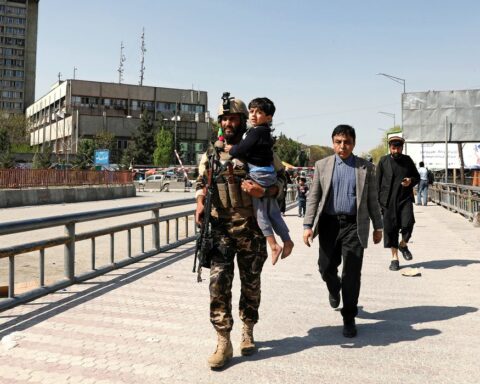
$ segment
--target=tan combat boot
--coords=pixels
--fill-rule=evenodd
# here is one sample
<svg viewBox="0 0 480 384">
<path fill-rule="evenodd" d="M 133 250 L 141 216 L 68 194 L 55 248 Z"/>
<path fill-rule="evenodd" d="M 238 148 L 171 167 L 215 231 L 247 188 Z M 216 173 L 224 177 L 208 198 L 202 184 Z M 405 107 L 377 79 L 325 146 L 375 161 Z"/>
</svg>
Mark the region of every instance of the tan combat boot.
<svg viewBox="0 0 480 384">
<path fill-rule="evenodd" d="M 232 358 L 233 354 L 233 349 L 230 338 L 230 332 L 221 331 L 217 331 L 218 340 L 217 345 L 216 351 L 208 358 L 208 363 L 211 368 L 219 368 L 223 367 L 228 360 Z"/>
<path fill-rule="evenodd" d="M 254 324 L 245 322 L 243 325 L 242 332 L 242 338 L 240 346 L 240 351 L 242 356 L 245 356 L 252 355 L 256 350 L 254 342 L 253 334 L 253 330 Z"/>
</svg>

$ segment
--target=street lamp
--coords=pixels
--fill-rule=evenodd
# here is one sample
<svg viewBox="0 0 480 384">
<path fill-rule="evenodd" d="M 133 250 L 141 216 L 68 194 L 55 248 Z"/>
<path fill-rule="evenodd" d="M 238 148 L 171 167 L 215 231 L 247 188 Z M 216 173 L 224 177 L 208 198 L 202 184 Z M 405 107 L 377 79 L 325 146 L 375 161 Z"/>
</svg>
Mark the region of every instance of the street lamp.
<svg viewBox="0 0 480 384">
<path fill-rule="evenodd" d="M 377 113 L 383 114 L 388 116 L 393 117 L 394 127 L 394 129 L 396 125 L 395 114 L 396 113 L 392 113 L 380 111 Z"/>
<path fill-rule="evenodd" d="M 403 92 L 401 100 L 401 127 L 403 133 L 403 94 L 407 93 L 406 92 L 406 80 L 398 77 L 383 73 L 378 73 L 376 74 L 382 76 L 386 77 L 391 80 L 403 85 Z"/>
</svg>

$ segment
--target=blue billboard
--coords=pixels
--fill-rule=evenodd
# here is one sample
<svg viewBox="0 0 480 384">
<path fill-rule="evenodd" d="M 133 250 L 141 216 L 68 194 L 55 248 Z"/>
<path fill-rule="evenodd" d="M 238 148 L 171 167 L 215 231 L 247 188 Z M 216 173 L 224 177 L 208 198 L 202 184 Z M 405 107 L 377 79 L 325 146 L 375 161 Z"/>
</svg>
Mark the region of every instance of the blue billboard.
<svg viewBox="0 0 480 384">
<path fill-rule="evenodd" d="M 108 166 L 109 164 L 109 150 L 107 149 L 97 149 L 99 150 L 95 150 L 94 159 L 94 164 L 97 165 L 104 165 Z"/>
</svg>

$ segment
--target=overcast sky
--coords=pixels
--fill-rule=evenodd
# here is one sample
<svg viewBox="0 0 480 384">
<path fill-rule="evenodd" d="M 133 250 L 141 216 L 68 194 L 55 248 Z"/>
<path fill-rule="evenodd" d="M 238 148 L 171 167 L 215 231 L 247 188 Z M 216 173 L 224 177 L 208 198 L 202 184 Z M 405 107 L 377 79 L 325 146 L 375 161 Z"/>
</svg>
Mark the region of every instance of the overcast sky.
<svg viewBox="0 0 480 384">
<path fill-rule="evenodd" d="M 480 88 L 480 1 L 406 0 L 400 1 L 246 0 L 242 1 L 206 0 L 81 0 L 42 0 L 39 4 L 36 98 L 48 92 L 60 71 L 63 80 L 73 78 L 73 67 L 77 68 L 76 79 L 117 82 L 121 41 L 125 45 L 124 83 L 138 84 L 140 73 L 140 35 L 145 27 L 146 48 L 144 85 L 204 90 L 208 92 L 210 114 L 216 118 L 216 108 L 223 92 L 227 91 L 246 102 L 255 97 L 266 96 L 273 100 L 277 108 L 274 118 L 277 131 L 306 144 L 331 145 L 330 133 L 336 125 L 343 123 L 353 125 L 357 132 L 357 154 L 368 151 L 379 143 L 384 130 L 393 126 L 393 116 L 377 113 L 381 111 L 395 115 L 397 125 L 401 123 L 400 102 L 403 85 L 376 74 L 381 72 L 405 79 L 407 92 L 434 90 L 454 90 Z"/>
</svg>

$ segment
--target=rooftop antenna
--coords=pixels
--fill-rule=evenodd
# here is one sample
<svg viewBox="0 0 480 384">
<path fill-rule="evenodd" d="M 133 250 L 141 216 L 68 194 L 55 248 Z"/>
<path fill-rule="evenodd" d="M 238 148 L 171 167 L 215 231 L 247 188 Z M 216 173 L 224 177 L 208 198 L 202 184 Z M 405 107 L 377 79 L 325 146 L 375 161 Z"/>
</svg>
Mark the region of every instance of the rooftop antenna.
<svg viewBox="0 0 480 384">
<path fill-rule="evenodd" d="M 76 79 L 76 71 L 79 69 L 74 66 L 73 71 L 73 79 Z"/>
<path fill-rule="evenodd" d="M 61 82 L 61 76 L 62 76 L 61 72 L 58 72 L 58 76 L 57 74 L 58 78 L 58 82 Z"/>
<path fill-rule="evenodd" d="M 145 28 L 142 28 L 141 43 L 141 63 L 140 76 L 140 80 L 139 85 L 142 86 L 143 84 L 145 68 L 144 63 L 144 59 L 146 50 L 145 45 L 145 31 L 144 33 Z"/>
<path fill-rule="evenodd" d="M 119 74 L 119 78 L 118 80 L 119 84 L 121 84 L 123 80 L 123 76 L 124 68 L 123 64 L 126 60 L 126 58 L 124 54 L 123 55 L 124 44 L 123 46 L 123 41 L 121 41 L 120 54 L 120 62 L 118 70 L 117 70 Z"/>
</svg>

